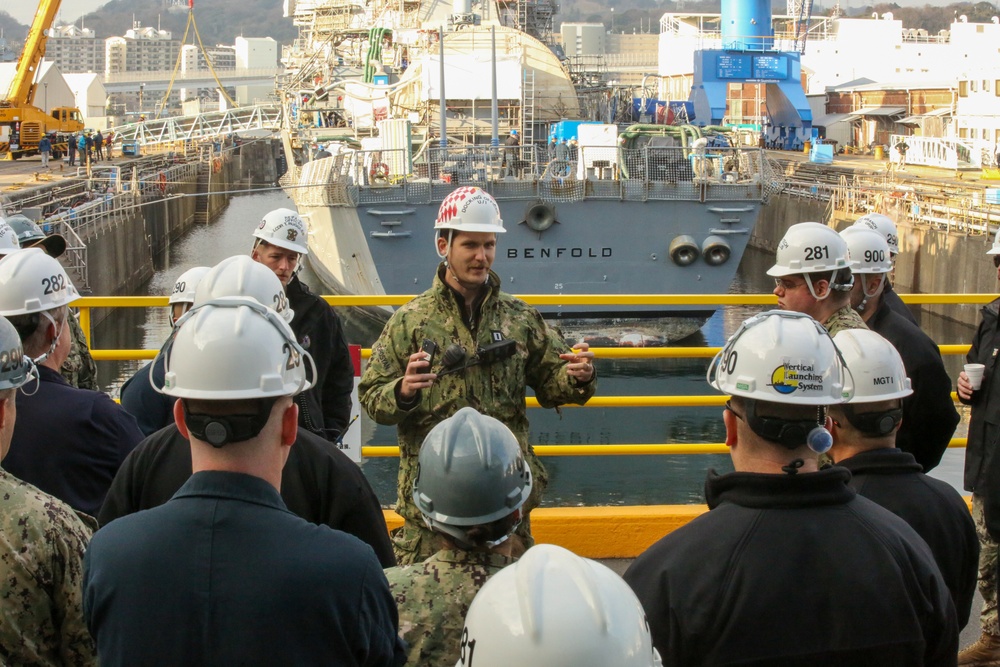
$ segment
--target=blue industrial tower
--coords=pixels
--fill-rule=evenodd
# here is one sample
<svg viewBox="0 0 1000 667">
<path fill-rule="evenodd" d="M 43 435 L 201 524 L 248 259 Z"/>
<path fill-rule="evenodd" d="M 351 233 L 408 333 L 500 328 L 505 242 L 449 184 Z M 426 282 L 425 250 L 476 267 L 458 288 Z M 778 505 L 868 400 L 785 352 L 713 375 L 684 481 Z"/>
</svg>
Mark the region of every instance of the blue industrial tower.
<svg viewBox="0 0 1000 667">
<path fill-rule="evenodd" d="M 732 83 L 765 83 L 767 115 L 762 131 L 768 144 L 797 151 L 812 134 L 812 114 L 802 87 L 800 55 L 799 51 L 778 51 L 774 49 L 770 0 L 721 0 L 721 49 L 695 51 L 692 88 L 689 100 L 693 105 L 696 125 L 721 125 L 726 112 L 728 86 Z"/>
</svg>

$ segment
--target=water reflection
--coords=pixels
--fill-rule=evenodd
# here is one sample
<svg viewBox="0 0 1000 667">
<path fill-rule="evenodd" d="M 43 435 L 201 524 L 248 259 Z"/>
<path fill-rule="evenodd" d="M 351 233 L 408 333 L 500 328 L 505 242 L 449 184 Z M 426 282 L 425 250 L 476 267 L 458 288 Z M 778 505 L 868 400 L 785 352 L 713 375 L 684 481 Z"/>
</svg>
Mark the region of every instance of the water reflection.
<svg viewBox="0 0 1000 667">
<path fill-rule="evenodd" d="M 552 477 L 545 505 L 640 504 L 703 502 L 703 485 L 707 469 L 729 472 L 733 467 L 727 455 L 688 455 L 684 456 L 552 457 L 545 460 Z M 720 407 L 699 408 L 566 408 L 561 411 L 531 409 L 532 439 L 535 444 L 635 444 L 723 442 L 724 434 Z M 212 265 L 230 255 L 249 251 L 254 224 L 268 210 L 293 204 L 283 194 L 272 193 L 237 196 L 217 222 L 194 230 L 170 248 L 144 292 L 151 295 L 167 295 L 179 273 L 195 265 Z M 709 359 L 607 359 L 598 361 L 599 395 L 704 395 L 717 393 L 704 382 Z M 171 330 L 166 308 L 122 309 L 104 321 L 94 333 L 98 345 L 104 348 L 158 348 Z M 764 309 L 756 305 L 720 308 L 699 333 L 677 344 L 685 346 L 721 346 L 746 318 Z M 742 293 L 770 292 L 773 283 L 764 271 L 773 263 L 773 255 L 749 248 L 743 259 L 733 290 Z M 382 503 L 395 502 L 397 459 L 370 459 L 362 465 Z M 959 343 L 971 340 L 972 329 L 923 313 L 920 324 L 938 342 Z M 100 362 L 99 378 L 112 394 L 140 365 L 134 362 Z M 361 425 L 365 445 L 395 445 L 395 427 L 376 425 L 364 416 Z M 950 450 L 935 475 L 960 486 L 963 450 Z M 369 347 L 380 332 L 367 325 L 344 321 L 350 342 Z M 306 266 L 301 273 L 304 281 L 319 290 L 321 284 Z M 955 378 L 962 361 L 946 357 L 949 372 Z"/>
</svg>

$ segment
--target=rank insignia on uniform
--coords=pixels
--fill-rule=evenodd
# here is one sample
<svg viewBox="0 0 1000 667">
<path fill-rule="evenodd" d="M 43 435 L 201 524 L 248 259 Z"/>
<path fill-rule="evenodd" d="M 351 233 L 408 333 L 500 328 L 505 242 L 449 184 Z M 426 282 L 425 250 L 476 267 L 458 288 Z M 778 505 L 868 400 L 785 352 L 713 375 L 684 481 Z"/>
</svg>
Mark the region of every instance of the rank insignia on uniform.
<svg viewBox="0 0 1000 667">
<path fill-rule="evenodd" d="M 501 331 L 493 330 L 491 333 L 491 337 L 493 342 L 500 342 L 504 340 L 503 335 Z"/>
</svg>

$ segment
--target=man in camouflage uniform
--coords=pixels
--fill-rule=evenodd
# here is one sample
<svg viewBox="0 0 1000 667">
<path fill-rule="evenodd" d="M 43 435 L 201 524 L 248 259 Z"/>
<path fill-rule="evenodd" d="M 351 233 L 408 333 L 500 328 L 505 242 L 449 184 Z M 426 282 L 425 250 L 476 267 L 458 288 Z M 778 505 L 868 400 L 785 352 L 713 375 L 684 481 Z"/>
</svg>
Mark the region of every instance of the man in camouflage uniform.
<svg viewBox="0 0 1000 667">
<path fill-rule="evenodd" d="M 525 519 L 517 533 L 525 548 L 532 544 L 527 513 L 538 504 L 548 476 L 528 441 L 529 431 L 525 402 L 526 386 L 532 387 L 542 407 L 551 408 L 566 403 L 584 404 L 595 392 L 593 355 L 582 342 L 571 349 L 544 321 L 537 310 L 500 290 L 500 278 L 489 270 L 495 256 L 497 234 L 504 231 L 498 206 L 491 196 L 478 188 L 459 187 L 442 203 L 436 223 L 438 255 L 446 259 L 439 266 L 431 288 L 395 312 L 375 344 L 359 389 L 360 401 L 373 420 L 381 424 L 396 424 L 400 449 L 397 511 L 406 522 L 393 536 L 398 563 L 406 565 L 423 560 L 440 549 L 441 539 L 426 528 L 411 498 L 419 445 L 434 425 L 468 405 L 501 421 L 516 434 L 532 472 L 534 488 L 525 508 Z"/>
<path fill-rule="evenodd" d="M 95 526 L 87 526 L 67 505 L 0 469 L 0 587 L 0 665 L 83 666 L 97 665 L 95 648 L 82 616 L 82 582 L 83 554 Z M 18 387 L 27 381 L 30 364 L 24 356 L 18 334 L 6 318 L 0 317 L 0 353 L 6 361 L 0 370 L 0 461 L 9 449 L 16 417 L 15 396 Z"/>
<path fill-rule="evenodd" d="M 69 329 L 72 334 L 72 343 L 70 353 L 61 368 L 61 374 L 72 386 L 83 389 L 98 390 L 96 363 L 90 353 L 85 334 L 76 317 L 68 318 Z M 15 232 L 21 248 L 40 247 L 52 258 L 58 258 L 65 252 L 67 245 L 63 236 L 59 234 L 46 235 L 39 226 L 23 215 L 10 216 L 8 223 Z"/>
<path fill-rule="evenodd" d="M 831 228 L 816 222 L 805 222 L 792 225 L 778 244 L 775 264 L 766 273 L 774 277 L 776 286 L 773 292 L 778 298 L 778 308 L 807 314 L 823 324 L 832 337 L 841 330 L 868 328 L 849 302 L 853 281 L 847 244 L 839 234 Z"/>
<path fill-rule="evenodd" d="M 445 547 L 422 563 L 386 569 L 385 573 L 399 610 L 400 634 L 409 646 L 408 665 L 453 665 L 459 659 L 464 619 L 472 600 L 488 578 L 512 562 L 509 538 L 520 518 L 520 508 L 531 492 L 532 480 L 517 440 L 508 428 L 497 420 L 466 407 L 433 428 L 422 445 L 419 456 L 419 475 L 414 487 L 414 499 L 424 519 L 443 540 Z"/>
</svg>

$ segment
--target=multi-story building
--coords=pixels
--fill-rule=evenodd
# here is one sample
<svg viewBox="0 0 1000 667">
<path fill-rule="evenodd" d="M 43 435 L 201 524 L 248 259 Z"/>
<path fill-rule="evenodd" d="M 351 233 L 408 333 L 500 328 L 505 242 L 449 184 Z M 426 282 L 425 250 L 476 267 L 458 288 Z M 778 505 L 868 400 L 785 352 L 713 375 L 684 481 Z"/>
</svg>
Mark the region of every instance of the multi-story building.
<svg viewBox="0 0 1000 667">
<path fill-rule="evenodd" d="M 236 51 L 235 46 L 219 45 L 207 48 L 208 58 L 197 45 L 183 45 L 181 49 L 181 71 L 185 72 L 194 71 L 208 71 L 208 59 L 211 59 L 212 67 L 216 70 L 232 70 L 236 68 Z"/>
<path fill-rule="evenodd" d="M 46 59 L 55 63 L 63 73 L 100 73 L 105 71 L 105 45 L 104 40 L 97 39 L 94 30 L 70 24 L 57 26 L 50 29 L 46 43 Z"/>
<path fill-rule="evenodd" d="M 257 38 L 238 36 L 235 41 L 235 47 L 236 69 L 260 69 L 276 67 L 278 60 L 278 46 L 276 41 L 271 37 Z M 274 86 L 236 86 L 237 101 L 241 104 L 245 104 L 270 99 L 274 94 Z"/>
<path fill-rule="evenodd" d="M 181 45 L 179 40 L 173 39 L 171 32 L 148 27 L 140 27 L 138 23 L 133 28 L 127 31 L 124 36 L 107 38 L 105 52 L 106 56 L 105 69 L 106 76 L 128 72 L 162 71 L 174 69 Z"/>
</svg>

